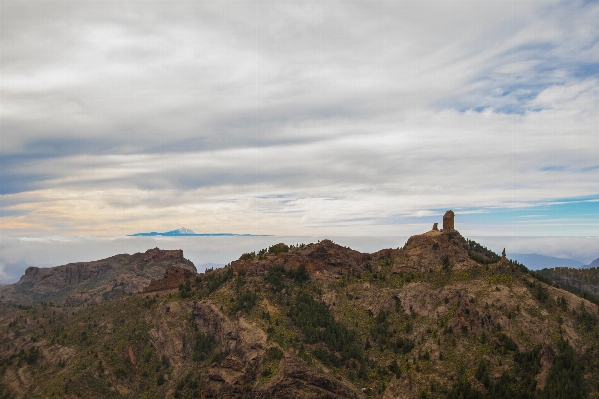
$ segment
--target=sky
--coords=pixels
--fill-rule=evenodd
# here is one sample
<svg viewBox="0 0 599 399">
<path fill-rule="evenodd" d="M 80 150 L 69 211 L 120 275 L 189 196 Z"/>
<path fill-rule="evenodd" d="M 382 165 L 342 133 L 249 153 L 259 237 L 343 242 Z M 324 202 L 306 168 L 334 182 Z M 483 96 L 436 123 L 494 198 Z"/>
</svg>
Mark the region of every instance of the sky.
<svg viewBox="0 0 599 399">
<path fill-rule="evenodd" d="M 6 237 L 110 237 L 148 231 L 169 231 L 183 226 L 202 234 L 218 232 L 304 236 L 407 236 L 427 231 L 450 208 L 456 213 L 456 227 L 464 236 L 595 237 L 599 235 L 599 1 L 167 1 L 0 1 L 0 236 Z"/>
</svg>

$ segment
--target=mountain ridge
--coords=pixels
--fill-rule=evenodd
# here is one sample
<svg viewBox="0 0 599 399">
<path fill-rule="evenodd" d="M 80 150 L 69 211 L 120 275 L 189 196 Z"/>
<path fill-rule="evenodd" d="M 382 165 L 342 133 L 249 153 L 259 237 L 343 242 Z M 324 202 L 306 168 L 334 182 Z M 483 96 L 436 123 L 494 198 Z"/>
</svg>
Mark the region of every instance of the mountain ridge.
<svg viewBox="0 0 599 399">
<path fill-rule="evenodd" d="M 524 266 L 461 236 L 450 222 L 446 228 L 412 236 L 403 247 L 362 253 L 327 240 L 299 245 L 276 244 L 256 252 L 246 253 L 222 268 L 195 273 L 174 265 L 142 293 L 82 306 L 54 306 L 44 303 L 34 307 L 0 306 L 0 392 L 17 397 L 52 397 L 299 398 L 514 398 L 590 398 L 599 395 L 599 306 L 559 287 Z"/>
<path fill-rule="evenodd" d="M 53 302 L 58 305 L 67 304 L 73 305 L 77 304 L 96 303 L 108 299 L 114 299 L 124 295 L 130 295 L 141 291 L 149 284 L 151 280 L 160 278 L 169 267 L 179 266 L 196 272 L 195 266 L 188 260 L 184 258 L 182 250 L 162 250 L 155 248 L 142 253 L 115 255 L 105 259 L 89 262 L 76 262 L 48 268 L 28 267 L 23 275 L 17 283 L 0 286 L 0 302 L 24 305 L 36 305 L 42 302 Z"/>
<path fill-rule="evenodd" d="M 588 265 L 583 266 L 586 268 L 599 267 L 599 258 L 597 258 Z"/>
</svg>

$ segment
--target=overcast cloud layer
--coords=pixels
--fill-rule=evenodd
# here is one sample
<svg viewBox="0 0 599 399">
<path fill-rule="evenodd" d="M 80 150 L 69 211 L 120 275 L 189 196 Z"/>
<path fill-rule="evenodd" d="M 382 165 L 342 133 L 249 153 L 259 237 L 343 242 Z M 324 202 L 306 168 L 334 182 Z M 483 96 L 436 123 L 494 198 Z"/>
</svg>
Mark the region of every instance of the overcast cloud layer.
<svg viewBox="0 0 599 399">
<path fill-rule="evenodd" d="M 565 218 L 551 211 L 532 224 L 473 219 L 466 232 L 481 235 L 544 235 L 549 222 L 554 235 L 599 235 L 599 23 L 599 2 L 564 1 L 386 2 L 369 1 L 153 2 L 33 2 L 0 0 L 0 219 L 2 235 L 120 235 L 143 231 L 164 231 L 184 226 L 196 231 L 291 235 L 412 235 L 418 218 L 435 218 L 450 207 L 458 214 L 497 214 L 498 210 L 529 209 L 566 202 L 585 203 L 584 212 Z M 497 223 L 491 230 L 483 223 Z"/>
</svg>

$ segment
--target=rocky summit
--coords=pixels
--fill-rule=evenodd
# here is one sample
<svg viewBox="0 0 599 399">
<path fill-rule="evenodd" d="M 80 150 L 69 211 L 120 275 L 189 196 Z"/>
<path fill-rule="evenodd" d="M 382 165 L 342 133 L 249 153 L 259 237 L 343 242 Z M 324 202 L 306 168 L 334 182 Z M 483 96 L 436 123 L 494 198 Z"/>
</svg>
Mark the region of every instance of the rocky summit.
<svg viewBox="0 0 599 399">
<path fill-rule="evenodd" d="M 114 299 L 125 295 L 129 295 L 142 291 L 150 282 L 153 278 L 159 279 L 168 268 L 177 266 L 195 273 L 196 269 L 192 262 L 184 258 L 182 250 L 162 250 L 155 248 L 142 253 L 117 255 L 106 259 L 90 262 L 80 262 L 49 268 L 28 267 L 18 283 L 0 287 L 0 302 L 12 304 L 31 305 L 48 302 L 59 305 L 80 305 L 88 303 L 98 303 L 108 299 Z"/>
<path fill-rule="evenodd" d="M 181 255 L 173 255 L 171 266 L 130 294 L 113 299 L 101 290 L 86 290 L 86 300 L 67 300 L 51 304 L 13 295 L 0 306 L 0 397 L 33 398 L 157 398 L 596 398 L 599 394 L 599 342 L 598 307 L 590 297 L 563 289 L 559 283 L 461 236 L 454 226 L 453 212 L 443 220 L 443 227 L 410 238 L 401 248 L 385 249 L 368 255 L 326 240 L 305 245 L 277 244 L 257 252 L 247 253 L 223 268 L 199 273 Z M 155 249 L 140 262 L 127 261 L 121 255 L 77 269 L 56 271 L 51 284 L 55 291 L 93 279 L 106 262 L 129 264 L 127 277 L 133 265 L 168 264 Z M 43 270 L 27 273 L 18 284 L 41 288 Z M 122 281 L 118 272 L 109 281 Z"/>
</svg>

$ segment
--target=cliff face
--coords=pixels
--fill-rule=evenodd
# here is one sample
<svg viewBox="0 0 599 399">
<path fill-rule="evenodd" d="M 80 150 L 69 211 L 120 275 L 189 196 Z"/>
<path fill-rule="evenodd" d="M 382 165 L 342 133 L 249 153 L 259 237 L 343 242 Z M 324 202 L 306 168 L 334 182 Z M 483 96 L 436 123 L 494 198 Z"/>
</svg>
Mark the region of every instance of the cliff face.
<svg viewBox="0 0 599 399">
<path fill-rule="evenodd" d="M 58 304 L 67 303 L 73 305 L 78 305 L 86 303 L 97 303 L 104 300 L 138 292 L 144 288 L 154 278 L 159 278 L 167 268 L 176 265 L 195 274 L 195 268 L 192 263 L 184 258 L 181 250 L 162 250 L 155 248 L 142 253 L 117 255 L 103 260 L 88 262 L 80 262 L 49 268 L 28 267 L 18 283 L 0 287 L 0 302 L 29 305 L 41 302 L 48 302 L 52 301 Z"/>
<path fill-rule="evenodd" d="M 166 290 L 177 288 L 181 285 L 187 280 L 194 275 L 193 271 L 179 266 L 170 266 L 165 272 L 161 280 L 152 279 L 149 285 L 143 289 L 144 294 L 145 293 Z"/>
<path fill-rule="evenodd" d="M 539 276 L 463 237 L 454 229 L 443 229 L 411 237 L 403 247 L 366 254 L 326 241 L 297 247 L 278 244 L 257 253 L 245 254 L 224 268 L 197 274 L 180 265 L 182 255 L 156 252 L 132 255 L 136 265 L 157 263 L 171 268 L 162 269 L 160 278 L 147 282 L 145 292 L 77 309 L 43 305 L 26 310 L 0 304 L 0 394 L 7 392 L 17 397 L 48 397 L 305 398 L 472 398 L 555 397 L 560 391 L 572 397 L 596 397 L 599 393 L 599 308 L 592 302 L 539 280 Z M 26 279 L 39 279 L 40 271 L 32 271 Z M 74 272 L 71 282 L 80 277 Z"/>
</svg>

